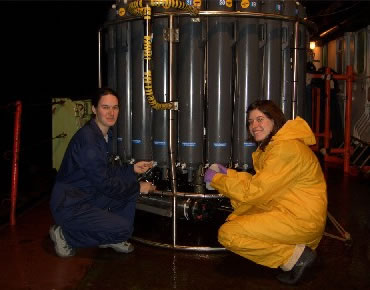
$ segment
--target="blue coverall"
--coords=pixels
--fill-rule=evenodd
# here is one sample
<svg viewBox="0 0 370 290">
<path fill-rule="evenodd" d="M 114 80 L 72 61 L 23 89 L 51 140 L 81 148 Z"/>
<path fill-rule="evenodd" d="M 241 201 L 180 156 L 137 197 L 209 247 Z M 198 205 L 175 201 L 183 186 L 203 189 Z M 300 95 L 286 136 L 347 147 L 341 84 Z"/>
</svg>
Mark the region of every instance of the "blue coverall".
<svg viewBox="0 0 370 290">
<path fill-rule="evenodd" d="M 105 244 L 113 244 L 128 240 L 132 236 L 137 197 L 139 193 L 139 184 L 132 166 L 113 165 L 109 162 L 111 138 L 111 134 L 109 134 L 108 144 L 105 140 L 102 132 L 93 118 L 73 136 L 65 153 L 61 166 L 57 175 L 50 202 L 51 211 L 56 222 L 62 228 L 65 239 L 71 247 L 90 247 Z"/>
</svg>

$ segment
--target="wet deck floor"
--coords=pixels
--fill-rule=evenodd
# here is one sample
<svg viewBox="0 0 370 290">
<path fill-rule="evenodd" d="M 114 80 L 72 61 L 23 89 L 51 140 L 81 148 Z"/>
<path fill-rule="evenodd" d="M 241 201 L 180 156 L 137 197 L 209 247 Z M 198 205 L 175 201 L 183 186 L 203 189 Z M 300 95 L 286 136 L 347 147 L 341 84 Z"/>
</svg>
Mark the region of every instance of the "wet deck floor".
<svg viewBox="0 0 370 290">
<path fill-rule="evenodd" d="M 328 174 L 329 211 L 352 236 L 352 245 L 348 246 L 344 242 L 328 237 L 324 237 L 317 251 L 319 258 L 316 262 L 309 277 L 296 286 L 283 285 L 274 278 L 276 270 L 257 265 L 230 252 L 210 253 L 183 252 L 153 247 L 134 242 L 135 250 L 132 254 L 119 254 L 110 249 L 80 249 L 75 257 L 67 258 L 59 258 L 54 254 L 53 245 L 48 236 L 48 230 L 52 222 L 47 200 L 42 201 L 36 206 L 20 216 L 15 227 L 4 226 L 0 230 L 0 289 L 136 289 L 257 289 L 370 289 L 370 234 L 368 229 L 370 212 L 370 185 L 368 180 L 344 176 L 339 171 Z M 327 232 L 337 234 L 335 228 L 328 221 Z"/>
</svg>

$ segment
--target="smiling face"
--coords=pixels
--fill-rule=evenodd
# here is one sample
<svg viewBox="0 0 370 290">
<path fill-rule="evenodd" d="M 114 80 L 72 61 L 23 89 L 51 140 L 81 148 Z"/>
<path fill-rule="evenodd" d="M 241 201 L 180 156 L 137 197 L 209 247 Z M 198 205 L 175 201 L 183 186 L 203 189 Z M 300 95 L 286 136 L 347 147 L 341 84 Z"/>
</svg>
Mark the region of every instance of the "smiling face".
<svg viewBox="0 0 370 290">
<path fill-rule="evenodd" d="M 104 136 L 105 135 L 106 135 L 108 131 L 109 127 L 113 126 L 116 123 L 118 115 L 119 109 L 118 101 L 117 97 L 111 94 L 101 96 L 97 106 L 98 107 L 92 106 L 92 110 L 95 115 L 96 115 L 95 120 L 98 126 L 102 131 Z"/>
<path fill-rule="evenodd" d="M 254 109 L 249 113 L 248 120 L 249 130 L 251 134 L 254 138 L 256 142 L 261 142 L 267 138 L 272 131 L 274 126 L 274 121 L 266 116 L 266 115 L 259 110 L 258 109 Z"/>
</svg>

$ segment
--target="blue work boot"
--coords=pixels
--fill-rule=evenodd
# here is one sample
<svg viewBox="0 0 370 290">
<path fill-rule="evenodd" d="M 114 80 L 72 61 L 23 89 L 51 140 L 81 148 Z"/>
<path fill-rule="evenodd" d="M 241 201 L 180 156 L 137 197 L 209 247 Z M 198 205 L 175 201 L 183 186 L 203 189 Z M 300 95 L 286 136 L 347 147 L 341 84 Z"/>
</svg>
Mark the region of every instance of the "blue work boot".
<svg viewBox="0 0 370 290">
<path fill-rule="evenodd" d="M 130 243 L 126 241 L 123 242 L 114 244 L 111 244 L 99 245 L 99 248 L 111 248 L 118 252 L 123 253 L 130 253 L 134 251 L 134 246 Z"/>
<path fill-rule="evenodd" d="M 70 257 L 75 255 L 75 249 L 69 246 L 67 242 L 64 237 L 63 232 L 60 226 L 54 225 L 49 229 L 49 234 L 51 239 L 54 243 L 54 246 L 56 254 L 60 257 Z"/>
<path fill-rule="evenodd" d="M 305 246 L 304 250 L 296 263 L 290 271 L 283 272 L 276 276 L 277 279 L 281 282 L 286 284 L 290 284 L 292 285 L 297 283 L 302 277 L 305 271 L 312 265 L 316 258 L 317 254 L 313 250 L 306 246 Z"/>
</svg>

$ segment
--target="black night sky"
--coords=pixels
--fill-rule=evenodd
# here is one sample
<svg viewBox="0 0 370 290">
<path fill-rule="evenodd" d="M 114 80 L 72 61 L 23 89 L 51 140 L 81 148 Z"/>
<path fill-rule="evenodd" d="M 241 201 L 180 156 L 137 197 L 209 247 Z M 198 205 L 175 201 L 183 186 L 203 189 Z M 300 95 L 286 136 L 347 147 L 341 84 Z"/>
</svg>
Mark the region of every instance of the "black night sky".
<svg viewBox="0 0 370 290">
<path fill-rule="evenodd" d="M 105 19 L 105 15 L 114 1 L 0 1 L 0 24 L 1 46 L 0 55 L 1 85 L 2 89 L 1 104 L 8 100 L 21 99 L 27 102 L 32 98 L 32 103 L 53 97 L 79 97 L 87 95 L 97 86 L 98 72 L 97 66 L 98 52 L 97 33 Z"/>
<path fill-rule="evenodd" d="M 20 192 L 40 191 L 33 183 L 38 177 L 46 180 L 52 170 L 51 131 L 52 118 L 51 113 L 51 101 L 53 97 L 65 97 L 73 99 L 87 99 L 98 86 L 98 31 L 106 19 L 106 15 L 114 1 L 62 1 L 0 1 L 0 119 L 3 129 L 0 145 L 0 172 L 2 176 L 0 184 L 0 200 L 9 194 L 11 167 L 11 151 L 13 144 L 13 123 L 14 107 L 9 105 L 20 99 L 23 103 L 21 135 L 20 172 L 19 186 Z"/>
</svg>

